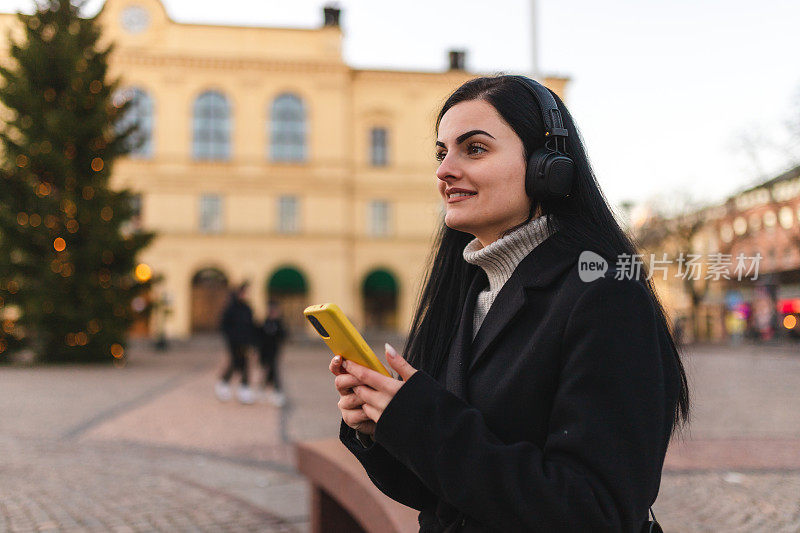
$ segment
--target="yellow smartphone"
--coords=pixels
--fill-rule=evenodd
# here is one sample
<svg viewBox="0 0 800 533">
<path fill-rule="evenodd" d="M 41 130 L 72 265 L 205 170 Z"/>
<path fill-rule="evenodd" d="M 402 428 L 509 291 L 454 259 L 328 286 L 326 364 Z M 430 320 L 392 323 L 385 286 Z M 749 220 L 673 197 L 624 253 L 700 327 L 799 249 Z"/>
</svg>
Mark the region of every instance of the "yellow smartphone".
<svg viewBox="0 0 800 533">
<path fill-rule="evenodd" d="M 377 357 L 358 331 L 337 305 L 332 303 L 308 306 L 303 313 L 333 353 L 341 356 L 345 359 L 355 362 L 378 372 L 388 377 L 392 376 Z"/>
</svg>

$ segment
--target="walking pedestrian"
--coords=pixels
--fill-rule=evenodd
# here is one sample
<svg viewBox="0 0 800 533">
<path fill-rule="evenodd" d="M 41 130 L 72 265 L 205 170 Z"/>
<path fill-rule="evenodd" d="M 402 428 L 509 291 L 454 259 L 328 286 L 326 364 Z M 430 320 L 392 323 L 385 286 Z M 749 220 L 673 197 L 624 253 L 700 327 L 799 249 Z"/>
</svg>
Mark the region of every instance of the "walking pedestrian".
<svg viewBox="0 0 800 533">
<path fill-rule="evenodd" d="M 260 361 L 263 371 L 262 394 L 267 395 L 267 387 L 273 387 L 269 397 L 271 403 L 276 406 L 283 406 L 286 401 L 280 377 L 280 352 L 284 341 L 287 335 L 286 329 L 282 319 L 282 314 L 280 304 L 277 300 L 270 300 L 268 304 L 268 314 L 258 331 Z"/>
<path fill-rule="evenodd" d="M 249 384 L 248 359 L 248 350 L 254 344 L 255 328 L 252 310 L 245 300 L 249 283 L 245 282 L 232 292 L 228 303 L 222 315 L 221 322 L 221 328 L 227 344 L 228 352 L 228 360 L 227 365 L 215 387 L 215 394 L 220 401 L 229 401 L 232 396 L 230 383 L 234 374 L 238 373 L 241 380 L 236 392 L 237 400 L 243 404 L 253 404 L 255 399 Z"/>
<path fill-rule="evenodd" d="M 689 398 L 683 365 L 651 281 L 633 272 L 619 276 L 617 257 L 637 254 L 636 248 L 619 225 L 600 190 L 572 118 L 555 93 L 523 76 L 493 76 L 468 80 L 446 100 L 436 122 L 437 187 L 447 209 L 403 356 L 386 344 L 387 361 L 402 379 L 393 379 L 334 355 L 331 365 L 342 417 L 340 439 L 361 463 L 376 486 L 392 498 L 419 511 L 420 531 L 638 532 L 648 525 L 648 511 L 658 492 L 665 453 L 673 431 L 688 420 Z M 628 132 L 623 125 L 619 133 L 622 147 Z M 590 262 L 608 269 L 581 268 Z"/>
</svg>

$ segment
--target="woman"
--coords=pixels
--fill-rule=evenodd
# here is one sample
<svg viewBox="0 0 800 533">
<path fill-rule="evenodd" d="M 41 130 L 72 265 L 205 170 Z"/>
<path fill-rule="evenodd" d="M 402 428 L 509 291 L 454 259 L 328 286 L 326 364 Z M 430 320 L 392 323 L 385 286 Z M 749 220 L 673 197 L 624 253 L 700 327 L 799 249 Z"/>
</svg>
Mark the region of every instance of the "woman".
<svg viewBox="0 0 800 533">
<path fill-rule="evenodd" d="M 403 380 L 394 380 L 336 356 L 331 362 L 342 415 L 341 440 L 361 462 L 375 485 L 395 500 L 419 510 L 420 531 L 639 531 L 657 494 L 669 436 L 688 418 L 689 400 L 685 374 L 666 317 L 649 281 L 615 273 L 617 258 L 637 251 L 618 225 L 598 187 L 572 119 L 560 99 L 531 80 L 516 75 L 470 79 L 447 99 L 436 120 L 439 192 L 446 203 L 446 216 L 402 358 L 387 344 L 387 359 Z M 556 169 L 555 186 L 543 190 L 535 183 L 540 156 L 557 147 L 573 161 L 569 181 Z M 578 259 L 582 252 L 600 255 L 610 268 L 597 279 L 584 281 Z"/>
</svg>

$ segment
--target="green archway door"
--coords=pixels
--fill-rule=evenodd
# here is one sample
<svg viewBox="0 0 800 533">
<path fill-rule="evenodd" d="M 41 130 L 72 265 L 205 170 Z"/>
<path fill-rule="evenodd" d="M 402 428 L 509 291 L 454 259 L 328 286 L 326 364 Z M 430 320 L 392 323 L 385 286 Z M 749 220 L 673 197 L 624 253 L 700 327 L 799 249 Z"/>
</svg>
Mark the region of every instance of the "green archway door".
<svg viewBox="0 0 800 533">
<path fill-rule="evenodd" d="M 229 299 L 228 278 L 221 270 L 214 268 L 205 268 L 196 272 L 192 278 L 191 295 L 191 332 L 205 332 L 218 330 L 221 315 Z"/>
<path fill-rule="evenodd" d="M 377 269 L 369 273 L 364 279 L 362 286 L 362 299 L 364 307 L 365 327 L 369 329 L 386 330 L 397 330 L 398 326 L 397 320 L 398 310 L 398 284 L 394 275 L 384 269 Z"/>
<path fill-rule="evenodd" d="M 303 331 L 306 319 L 303 315 L 303 311 L 308 305 L 307 300 L 308 288 L 306 280 L 302 273 L 294 267 L 286 266 L 276 270 L 267 280 L 266 295 L 268 300 L 276 300 L 280 303 L 284 322 L 290 333 Z"/>
</svg>

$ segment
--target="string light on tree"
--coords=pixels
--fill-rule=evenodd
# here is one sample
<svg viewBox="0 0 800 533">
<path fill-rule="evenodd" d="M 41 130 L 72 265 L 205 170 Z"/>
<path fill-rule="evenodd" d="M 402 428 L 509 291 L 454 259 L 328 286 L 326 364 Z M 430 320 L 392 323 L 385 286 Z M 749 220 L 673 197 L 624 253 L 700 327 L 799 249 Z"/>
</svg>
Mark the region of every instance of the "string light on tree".
<svg viewBox="0 0 800 533">
<path fill-rule="evenodd" d="M 149 265 L 141 263 L 136 266 L 135 273 L 135 277 L 139 283 L 144 283 L 148 281 L 152 278 L 152 271 Z"/>
</svg>

